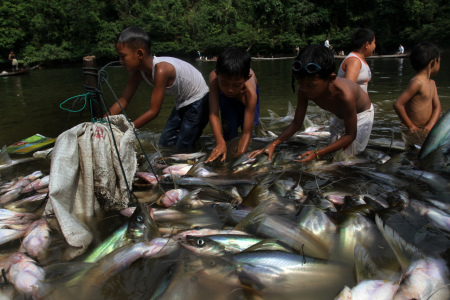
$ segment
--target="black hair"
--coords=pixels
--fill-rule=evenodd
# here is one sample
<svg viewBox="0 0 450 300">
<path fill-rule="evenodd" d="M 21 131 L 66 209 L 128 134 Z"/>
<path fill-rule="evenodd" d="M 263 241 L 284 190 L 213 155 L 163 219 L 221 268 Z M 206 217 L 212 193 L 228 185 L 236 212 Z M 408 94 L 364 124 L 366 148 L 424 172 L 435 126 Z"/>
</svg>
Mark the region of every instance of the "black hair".
<svg viewBox="0 0 450 300">
<path fill-rule="evenodd" d="M 440 52 L 437 46 L 431 43 L 427 42 L 423 42 L 414 46 L 411 52 L 410 56 L 410 60 L 413 67 L 415 71 L 419 71 L 427 67 L 427 66 L 432 60 L 440 58 Z"/>
<path fill-rule="evenodd" d="M 351 45 L 353 50 L 355 50 L 359 49 L 367 42 L 372 43 L 375 37 L 375 35 L 373 31 L 369 29 L 363 28 L 359 28 L 352 34 L 351 41 Z"/>
<path fill-rule="evenodd" d="M 295 59 L 295 61 L 299 61 L 302 66 L 306 66 L 311 63 L 317 64 L 321 69 L 314 73 L 310 73 L 304 68 L 298 71 L 292 70 L 292 87 L 295 93 L 295 85 L 294 87 L 295 78 L 310 77 L 318 77 L 322 79 L 327 79 L 330 75 L 334 73 L 336 68 L 336 64 L 333 52 L 328 48 L 323 45 L 309 45 L 301 51 Z"/>
<path fill-rule="evenodd" d="M 127 46 L 134 50 L 141 48 L 145 49 L 150 55 L 151 49 L 151 42 L 150 38 L 146 32 L 140 27 L 136 26 L 130 26 L 121 32 L 117 39 L 116 44 L 122 44 Z"/>
<path fill-rule="evenodd" d="M 231 47 L 224 50 L 218 57 L 216 65 L 216 75 L 223 75 L 230 78 L 247 78 L 250 73 L 250 68 L 251 56 L 249 52 L 243 49 L 235 47 Z"/>
</svg>

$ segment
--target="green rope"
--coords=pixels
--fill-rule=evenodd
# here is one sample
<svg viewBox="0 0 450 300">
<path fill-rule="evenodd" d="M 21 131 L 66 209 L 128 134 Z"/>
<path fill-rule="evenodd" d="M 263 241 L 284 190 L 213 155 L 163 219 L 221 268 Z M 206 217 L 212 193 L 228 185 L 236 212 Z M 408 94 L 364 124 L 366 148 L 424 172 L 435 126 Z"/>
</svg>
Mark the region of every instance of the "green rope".
<svg viewBox="0 0 450 300">
<path fill-rule="evenodd" d="M 102 119 L 96 119 L 92 117 L 94 115 L 93 113 L 92 102 L 96 103 L 98 105 L 100 104 L 95 100 L 94 96 L 97 94 L 89 91 L 88 93 L 71 97 L 67 99 L 60 104 L 60 108 L 63 110 L 69 111 L 71 113 L 81 112 L 85 109 L 88 102 L 89 100 L 91 114 L 91 121 L 94 123 L 98 122 L 102 123 L 106 123 L 106 120 Z M 84 97 L 84 102 L 83 107 L 77 110 L 71 109 L 70 109 L 63 107 L 64 104 L 73 99 L 76 99 L 75 103 L 78 101 L 83 99 Z"/>
</svg>

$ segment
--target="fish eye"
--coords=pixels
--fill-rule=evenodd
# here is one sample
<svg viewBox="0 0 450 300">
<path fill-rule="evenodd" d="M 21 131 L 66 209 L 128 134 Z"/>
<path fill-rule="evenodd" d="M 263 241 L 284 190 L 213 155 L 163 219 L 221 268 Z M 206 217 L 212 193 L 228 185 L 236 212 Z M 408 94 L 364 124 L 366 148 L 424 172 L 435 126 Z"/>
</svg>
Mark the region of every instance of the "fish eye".
<svg viewBox="0 0 450 300">
<path fill-rule="evenodd" d="M 198 239 L 196 242 L 197 246 L 202 247 L 205 245 L 205 241 L 202 239 Z"/>
<path fill-rule="evenodd" d="M 143 221 L 143 217 L 141 216 L 137 216 L 136 220 L 139 222 L 142 222 Z"/>
<path fill-rule="evenodd" d="M 214 267 L 216 264 L 216 262 L 214 260 L 210 260 L 208 263 L 208 264 L 210 267 Z"/>
</svg>

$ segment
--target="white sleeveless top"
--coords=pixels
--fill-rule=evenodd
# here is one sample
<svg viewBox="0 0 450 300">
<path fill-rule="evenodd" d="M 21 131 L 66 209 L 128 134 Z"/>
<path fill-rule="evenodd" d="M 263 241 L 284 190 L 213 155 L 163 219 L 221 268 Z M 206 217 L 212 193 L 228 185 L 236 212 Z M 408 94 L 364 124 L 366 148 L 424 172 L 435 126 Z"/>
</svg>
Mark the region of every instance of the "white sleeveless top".
<svg viewBox="0 0 450 300">
<path fill-rule="evenodd" d="M 344 62 L 350 57 L 355 57 L 359 59 L 361 63 L 361 68 L 359 74 L 357 78 L 356 83 L 359 84 L 362 89 L 367 93 L 368 89 L 368 82 L 370 81 L 371 77 L 371 72 L 370 68 L 366 62 L 362 60 L 359 56 L 352 52 L 344 59 L 344 60 L 339 68 L 338 73 L 338 77 L 342 78 L 346 78 L 345 77 L 346 72 L 344 71 L 343 66 Z"/>
<path fill-rule="evenodd" d="M 155 65 L 161 62 L 167 62 L 174 66 L 176 73 L 176 77 L 171 87 L 166 87 L 165 94 L 173 95 L 175 98 L 175 106 L 177 110 L 194 102 L 203 98 L 206 93 L 208 93 L 208 87 L 202 75 L 195 67 L 188 63 L 179 59 L 170 57 L 158 57 L 154 56 L 153 61 L 153 66 L 152 77 L 154 79 Z M 153 86 L 153 82 L 148 79 L 144 71 L 141 71 L 141 75 L 147 83 Z"/>
</svg>

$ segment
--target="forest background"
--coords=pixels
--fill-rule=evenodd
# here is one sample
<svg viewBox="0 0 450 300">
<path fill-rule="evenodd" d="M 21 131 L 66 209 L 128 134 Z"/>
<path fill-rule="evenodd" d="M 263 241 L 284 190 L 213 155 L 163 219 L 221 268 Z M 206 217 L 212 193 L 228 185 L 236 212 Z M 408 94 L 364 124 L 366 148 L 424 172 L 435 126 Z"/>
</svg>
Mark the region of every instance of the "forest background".
<svg viewBox="0 0 450 300">
<path fill-rule="evenodd" d="M 102 0 L 2 0 L 0 6 L 0 64 L 9 64 L 7 59 L 10 49 L 14 50 L 19 59 L 30 64 L 42 63 L 55 65 L 65 62 L 80 62 L 83 56 L 94 55 L 101 60 L 116 60 L 114 44 L 119 33 L 128 26 L 135 25 L 143 27 L 153 40 L 152 52 L 157 55 L 167 55 L 181 57 L 196 57 L 198 49 L 205 56 L 218 55 L 222 49 L 231 46 L 246 47 L 254 57 L 258 53 L 263 56 L 293 56 L 297 45 L 301 48 L 309 44 L 323 44 L 327 37 L 335 50 L 343 50 L 348 54 L 351 34 L 358 27 L 371 28 L 376 34 L 377 54 L 395 53 L 401 42 L 407 51 L 418 42 L 431 41 L 443 49 L 450 47 L 450 6 L 448 0 L 283 0 Z"/>
</svg>

